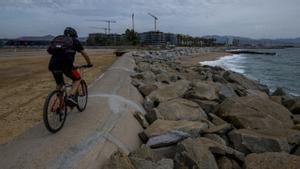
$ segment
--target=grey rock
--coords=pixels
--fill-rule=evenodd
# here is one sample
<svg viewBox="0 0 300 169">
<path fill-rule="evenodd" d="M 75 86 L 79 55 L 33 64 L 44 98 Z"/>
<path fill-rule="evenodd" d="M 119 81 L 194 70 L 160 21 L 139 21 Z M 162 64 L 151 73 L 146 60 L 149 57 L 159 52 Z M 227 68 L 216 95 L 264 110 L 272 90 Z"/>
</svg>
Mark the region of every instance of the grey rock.
<svg viewBox="0 0 300 169">
<path fill-rule="evenodd" d="M 297 99 L 296 101 L 290 109 L 290 111 L 294 114 L 300 114 L 300 99 Z"/>
<path fill-rule="evenodd" d="M 236 161 L 225 156 L 221 156 L 223 157 L 219 157 L 217 160 L 217 162 L 219 169 L 242 169 Z"/>
<path fill-rule="evenodd" d="M 237 160 L 241 162 L 243 162 L 245 157 L 244 154 L 244 153 L 238 151 L 227 146 L 222 145 L 217 142 L 213 141 L 213 140 L 201 137 L 201 138 L 194 139 L 194 144 L 200 146 L 204 146 L 210 150 L 213 154 L 227 156 Z"/>
<path fill-rule="evenodd" d="M 223 77 L 219 75 L 213 74 L 212 78 L 214 82 L 215 82 L 224 83 L 222 84 L 228 83 Z"/>
<path fill-rule="evenodd" d="M 131 160 L 133 164 L 136 169 L 157 169 L 158 165 L 155 163 L 151 161 L 139 158 L 134 157 L 130 157 L 130 161 Z"/>
<path fill-rule="evenodd" d="M 176 130 L 174 131 L 170 131 L 164 134 L 158 136 L 152 137 L 149 139 L 146 145 L 152 148 L 156 148 L 168 146 L 178 143 L 178 142 L 183 140 L 191 136 L 190 134 L 180 131 L 176 131 Z"/>
<path fill-rule="evenodd" d="M 228 124 L 228 123 L 216 115 L 212 113 L 209 113 L 208 115 L 211 122 L 216 125 L 221 125 Z"/>
<path fill-rule="evenodd" d="M 215 101 L 206 100 L 192 99 L 192 101 L 193 101 L 199 105 L 200 105 L 201 108 L 207 113 L 213 112 L 216 108 L 219 103 Z"/>
<path fill-rule="evenodd" d="M 280 88 L 276 88 L 276 89 L 272 94 L 272 96 L 285 96 L 288 94 L 283 90 L 285 89 L 278 87 Z"/>
<path fill-rule="evenodd" d="M 227 86 L 222 86 L 218 92 L 219 96 L 221 100 L 225 100 L 227 98 L 233 97 L 237 97 L 237 95 L 233 89 Z"/>
<path fill-rule="evenodd" d="M 250 153 L 277 152 L 285 152 L 290 153 L 294 145 L 300 144 L 300 131 L 289 129 L 262 129 L 258 130 L 250 129 L 242 129 L 238 130 L 234 130 L 228 134 L 229 137 L 231 142 L 232 142 L 235 149 L 245 153 L 247 154 Z"/>
<path fill-rule="evenodd" d="M 254 96 L 261 97 L 263 99 L 269 99 L 269 96 L 263 91 L 255 90 L 251 89 L 247 89 L 246 92 L 247 94 L 245 95 L 250 96 Z"/>
<path fill-rule="evenodd" d="M 183 96 L 187 90 L 188 91 L 190 88 L 190 82 L 189 82 L 185 80 L 181 80 L 172 84 L 162 87 L 157 90 L 153 91 L 148 97 L 149 99 L 153 101 L 162 102 L 177 98 Z"/>
<path fill-rule="evenodd" d="M 140 124 L 144 129 L 148 127 L 149 125 L 147 121 L 142 113 L 137 111 L 137 112 L 134 113 L 134 116 Z"/>
<path fill-rule="evenodd" d="M 231 124 L 227 123 L 226 124 L 218 125 L 219 126 L 214 126 L 205 130 L 204 129 L 204 133 L 211 134 L 213 133 L 221 135 L 227 134 L 229 131 L 233 129 L 233 126 Z"/>
<path fill-rule="evenodd" d="M 226 146 L 227 144 L 225 140 L 223 138 L 216 134 L 204 134 L 203 137 L 210 139 L 220 144 L 221 145 Z"/>
<path fill-rule="evenodd" d="M 189 91 L 185 96 L 185 98 L 192 99 L 209 100 L 218 100 L 217 92 L 212 83 L 200 81 L 193 82 L 193 86 L 192 90 Z"/>
<path fill-rule="evenodd" d="M 177 152 L 175 156 L 175 160 L 178 165 L 178 168 L 182 168 L 201 169 L 218 169 L 218 167 L 215 159 L 213 155 L 206 146 L 201 145 L 197 144 L 191 139 L 187 139 L 177 145 Z"/>
<path fill-rule="evenodd" d="M 150 138 L 168 133 L 170 131 L 175 131 L 173 130 L 182 131 L 191 134 L 192 136 L 197 135 L 199 135 L 204 130 L 208 128 L 208 124 L 206 123 L 201 122 L 197 121 L 185 121 L 187 120 L 171 121 L 158 119 L 147 128 L 144 132 L 147 137 Z"/>
<path fill-rule="evenodd" d="M 157 108 L 159 112 L 163 119 L 168 120 L 185 120 L 194 121 L 202 119 L 207 119 L 207 115 L 206 114 L 199 105 L 191 101 L 185 99 L 179 98 L 177 99 L 175 99 L 161 103 Z"/>
<path fill-rule="evenodd" d="M 300 156 L 300 146 L 298 146 L 294 148 L 291 154 L 295 155 Z"/>
<path fill-rule="evenodd" d="M 174 145 L 170 146 L 164 147 L 152 149 L 151 148 L 152 152 L 154 152 L 156 157 L 159 159 L 167 158 L 172 159 L 174 159 L 176 152 L 176 145 Z"/>
<path fill-rule="evenodd" d="M 244 168 L 247 169 L 295 169 L 299 168 L 300 164 L 300 158 L 299 156 L 291 155 L 286 153 L 282 153 L 266 152 L 268 153 L 256 154 L 251 154 L 247 156 L 245 161 Z"/>
<path fill-rule="evenodd" d="M 174 167 L 174 161 L 171 159 L 164 159 L 160 160 L 158 163 L 157 161 L 158 167 L 155 169 L 173 169 Z"/>
<path fill-rule="evenodd" d="M 143 96 L 147 96 L 153 91 L 158 89 L 157 85 L 151 84 L 147 85 L 142 85 L 138 87 L 138 89 L 142 94 Z"/>
<path fill-rule="evenodd" d="M 224 73 L 223 77 L 229 82 L 236 83 L 242 86 L 247 89 L 261 90 L 262 91 L 264 90 L 258 82 L 251 80 L 240 74 L 233 72 L 228 71 Z"/>
<path fill-rule="evenodd" d="M 151 70 L 150 65 L 148 62 L 137 62 L 137 66 L 140 70 L 144 72 L 145 71 L 150 71 Z"/>
<path fill-rule="evenodd" d="M 143 144 L 141 147 L 134 151 L 130 153 L 130 157 L 132 157 L 148 160 L 154 162 L 160 161 L 158 160 L 162 159 L 156 155 L 159 153 L 154 152 L 153 149 L 152 149 L 147 146 Z"/>
<path fill-rule="evenodd" d="M 293 115 L 293 120 L 295 124 L 300 124 L 300 115 Z"/>
<path fill-rule="evenodd" d="M 265 129 L 280 128 L 278 129 L 286 128 L 290 128 L 294 125 L 292 119 L 291 120 L 292 115 L 286 108 L 281 105 L 274 102 L 268 99 L 262 99 L 261 97 L 249 96 L 244 97 L 230 98 L 225 100 L 220 106 L 217 113 L 221 118 L 233 124 L 237 128 L 246 128 L 261 129 Z"/>
<path fill-rule="evenodd" d="M 101 168 L 104 169 L 136 169 L 127 155 L 125 155 L 118 151 L 119 152 L 117 152 L 112 155 L 111 156 L 103 165 Z"/>
</svg>

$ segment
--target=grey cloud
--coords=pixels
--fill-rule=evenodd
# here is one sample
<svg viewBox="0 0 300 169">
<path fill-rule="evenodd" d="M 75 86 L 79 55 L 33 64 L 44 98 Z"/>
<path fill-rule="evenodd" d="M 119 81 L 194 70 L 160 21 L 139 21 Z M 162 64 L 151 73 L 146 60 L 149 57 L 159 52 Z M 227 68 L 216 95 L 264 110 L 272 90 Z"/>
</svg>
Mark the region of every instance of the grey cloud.
<svg viewBox="0 0 300 169">
<path fill-rule="evenodd" d="M 88 27 L 92 25 L 105 26 L 105 23 L 95 23 L 85 21 L 88 19 L 113 19 L 119 22 L 113 25 L 114 32 L 123 32 L 125 28 L 130 27 L 130 16 L 133 11 L 136 15 L 136 27 L 138 31 L 144 31 L 151 30 L 153 26 L 153 19 L 147 15 L 147 11 L 153 13 L 159 17 L 158 25 L 160 30 L 173 32 L 186 33 L 198 36 L 209 34 L 225 34 L 247 36 L 260 38 L 277 37 L 287 37 L 300 36 L 300 23 L 297 22 L 300 9 L 300 0 L 294 0 L 285 1 L 279 0 L 270 0 L 266 1 L 256 0 L 151 0 L 147 1 L 143 0 L 8 0 L 0 2 L 0 37 L 13 36 L 19 36 L 21 33 L 26 34 L 36 34 L 34 32 L 58 34 L 65 25 L 73 25 L 79 29 L 82 36 L 86 36 L 89 32 L 94 31 Z"/>
</svg>

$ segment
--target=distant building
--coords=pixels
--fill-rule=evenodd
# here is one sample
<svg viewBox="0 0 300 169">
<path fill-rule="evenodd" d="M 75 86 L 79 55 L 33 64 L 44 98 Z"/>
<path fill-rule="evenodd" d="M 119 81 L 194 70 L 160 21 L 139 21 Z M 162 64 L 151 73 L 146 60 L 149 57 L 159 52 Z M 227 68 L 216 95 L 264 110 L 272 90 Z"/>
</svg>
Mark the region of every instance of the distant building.
<svg viewBox="0 0 300 169">
<path fill-rule="evenodd" d="M 146 32 L 139 34 L 140 39 L 140 43 L 144 45 L 165 45 L 166 43 L 165 38 L 165 34 L 163 32 L 155 31 L 149 31 L 151 32 Z"/>
<path fill-rule="evenodd" d="M 172 33 L 165 33 L 164 35 L 165 39 L 165 43 L 168 45 L 175 45 L 176 47 L 177 43 L 177 35 Z"/>
<path fill-rule="evenodd" d="M 235 46 L 240 46 L 240 41 L 237 39 L 233 39 L 232 45 Z"/>
<path fill-rule="evenodd" d="M 5 45 L 10 46 L 45 46 L 49 45 L 52 40 L 55 37 L 51 35 L 46 35 L 48 36 L 34 37 L 23 37 L 15 39 L 8 40 L 5 44 Z"/>
<path fill-rule="evenodd" d="M 90 45 L 119 45 L 121 41 L 122 37 L 122 35 L 116 34 L 112 34 L 96 33 L 92 33 L 90 34 L 89 35 L 89 36 L 87 40 L 87 44 Z"/>
</svg>

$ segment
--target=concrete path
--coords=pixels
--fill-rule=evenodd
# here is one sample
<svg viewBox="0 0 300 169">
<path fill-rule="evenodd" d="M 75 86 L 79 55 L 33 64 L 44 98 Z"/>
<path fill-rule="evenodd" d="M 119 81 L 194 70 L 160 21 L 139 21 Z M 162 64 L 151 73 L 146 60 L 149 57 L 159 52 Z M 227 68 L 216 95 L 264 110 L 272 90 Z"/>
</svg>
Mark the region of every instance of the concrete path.
<svg viewBox="0 0 300 169">
<path fill-rule="evenodd" d="M 68 115 L 64 128 L 56 134 L 51 134 L 47 131 L 42 123 L 34 127 L 12 142 L 4 145 L 0 145 L 0 169 L 95 169 L 99 169 L 105 160 L 114 152 L 119 149 L 125 153 L 129 153 L 140 145 L 140 141 L 137 134 L 143 130 L 132 114 L 136 111 L 145 112 L 141 105 L 143 98 L 136 89 L 130 83 L 130 76 L 133 72 L 135 64 L 131 54 L 128 53 L 119 58 L 103 76 L 90 86 L 89 91 L 89 99 L 87 109 L 81 113 L 74 111 Z"/>
</svg>

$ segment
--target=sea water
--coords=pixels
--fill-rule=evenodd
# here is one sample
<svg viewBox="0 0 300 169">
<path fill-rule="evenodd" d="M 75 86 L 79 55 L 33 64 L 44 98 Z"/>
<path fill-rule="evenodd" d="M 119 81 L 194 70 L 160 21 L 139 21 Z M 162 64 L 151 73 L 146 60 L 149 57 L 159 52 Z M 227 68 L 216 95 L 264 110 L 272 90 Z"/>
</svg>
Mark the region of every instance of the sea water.
<svg viewBox="0 0 300 169">
<path fill-rule="evenodd" d="M 266 85 L 273 91 L 278 87 L 282 87 L 288 92 L 295 95 L 300 95 L 300 48 L 288 48 L 284 49 L 268 49 L 252 50 L 250 51 L 271 52 L 275 52 L 277 55 L 264 55 L 242 54 L 227 56 L 223 57 L 215 61 L 211 61 L 199 62 L 204 65 L 219 66 L 224 68 L 230 70 L 243 74 L 251 79 L 261 81 L 259 82 Z"/>
</svg>

